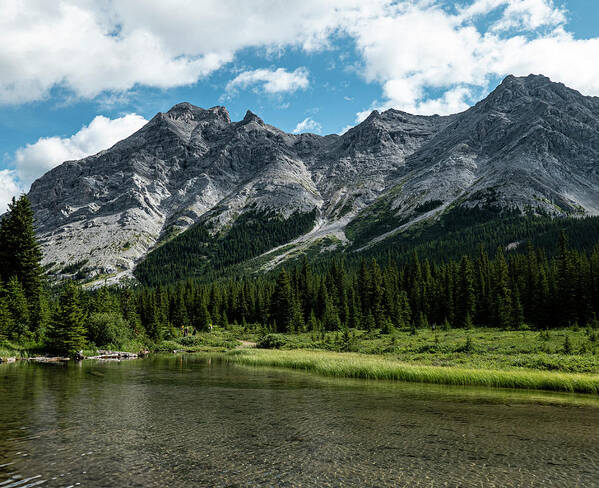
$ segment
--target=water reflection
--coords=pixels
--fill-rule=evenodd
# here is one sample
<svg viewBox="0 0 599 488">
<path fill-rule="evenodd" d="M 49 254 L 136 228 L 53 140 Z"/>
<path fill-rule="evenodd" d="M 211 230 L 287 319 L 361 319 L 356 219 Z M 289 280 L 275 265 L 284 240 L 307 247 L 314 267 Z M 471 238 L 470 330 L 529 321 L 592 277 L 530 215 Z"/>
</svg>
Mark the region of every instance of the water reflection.
<svg viewBox="0 0 599 488">
<path fill-rule="evenodd" d="M 180 356 L 115 363 L 86 362 L 81 366 L 11 364 L 0 367 L 0 486 L 112 486 L 437 486 L 594 486 L 599 478 L 599 402 L 594 398 L 429 386 L 324 379 L 304 374 L 224 365 L 216 361 Z"/>
</svg>

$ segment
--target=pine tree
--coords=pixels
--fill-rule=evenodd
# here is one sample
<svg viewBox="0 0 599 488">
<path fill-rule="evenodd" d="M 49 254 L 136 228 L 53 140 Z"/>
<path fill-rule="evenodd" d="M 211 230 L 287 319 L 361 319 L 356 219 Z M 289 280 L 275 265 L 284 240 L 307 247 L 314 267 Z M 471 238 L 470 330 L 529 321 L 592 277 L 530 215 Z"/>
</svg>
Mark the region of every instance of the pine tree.
<svg viewBox="0 0 599 488">
<path fill-rule="evenodd" d="M 391 334 L 394 329 L 394 328 L 393 324 L 389 318 L 385 318 L 382 323 L 381 326 L 381 333 L 384 334 Z"/>
<path fill-rule="evenodd" d="M 15 276 L 21 283 L 30 308 L 30 328 L 34 330 L 41 326 L 44 313 L 42 309 L 43 303 L 40 298 L 42 293 L 42 284 L 41 251 L 35 235 L 33 213 L 30 203 L 26 195 L 22 195 L 18 200 L 13 197 L 7 213 L 0 222 L 0 280 L 8 281 Z"/>
<path fill-rule="evenodd" d="M 179 329 L 183 327 L 187 327 L 189 324 L 189 316 L 185 302 L 183 294 L 180 290 L 176 295 L 175 300 L 173 307 L 173 311 L 172 318 L 171 322 L 174 327 Z"/>
<path fill-rule="evenodd" d="M 358 293 L 359 301 L 362 307 L 362 315 L 367 315 L 371 310 L 372 305 L 371 300 L 371 288 L 372 288 L 370 272 L 369 271 L 365 260 L 362 260 L 360 266 L 358 277 Z"/>
<path fill-rule="evenodd" d="M 412 321 L 412 314 L 410 305 L 407 293 L 404 291 L 400 291 L 398 299 L 398 315 L 396 321 L 398 327 L 406 327 L 410 325 Z"/>
<path fill-rule="evenodd" d="M 324 326 L 325 330 L 330 331 L 335 331 L 340 329 L 342 325 L 336 307 L 333 302 L 333 300 L 329 297 L 325 305 L 325 310 L 322 321 Z"/>
<path fill-rule="evenodd" d="M 272 319 L 277 325 L 277 332 L 288 332 L 290 329 L 297 311 L 295 306 L 290 277 L 289 273 L 283 268 L 278 276 L 271 304 L 271 315 Z"/>
<path fill-rule="evenodd" d="M 465 317 L 463 327 L 466 329 L 472 329 L 474 326 L 471 315 L 468 312 Z M 447 327 L 447 331 L 449 328 L 451 327 Z M 446 324 L 449 325 L 449 323 Z"/>
<path fill-rule="evenodd" d="M 513 315 L 513 321 L 512 325 L 514 328 L 518 328 L 524 324 L 524 312 L 522 304 L 520 297 L 520 293 L 516 287 L 513 291 L 513 307 L 512 311 Z"/>
<path fill-rule="evenodd" d="M 357 302 L 355 293 L 352 292 L 352 296 L 350 310 L 350 322 L 349 327 L 356 329 L 362 328 L 362 316 L 359 305 Z"/>
<path fill-rule="evenodd" d="M 475 315 L 476 300 L 474 284 L 474 271 L 470 259 L 465 255 L 460 262 L 459 277 L 459 283 L 456 309 L 456 317 L 459 325 L 465 326 L 466 322 L 466 317 L 470 315 L 470 321 Z"/>
<path fill-rule="evenodd" d="M 14 327 L 14 323 L 9 308 L 7 299 L 4 295 L 4 290 L 0 289 L 0 341 L 7 339 L 9 335 L 12 331 Z"/>
<path fill-rule="evenodd" d="M 211 319 L 209 311 L 205 300 L 201 299 L 200 302 L 197 320 L 196 323 L 196 328 L 200 330 L 208 330 L 211 323 Z"/>
<path fill-rule="evenodd" d="M 376 322 L 372 313 L 368 313 L 366 320 L 366 322 L 365 327 L 367 331 L 373 331 L 376 327 Z"/>
<path fill-rule="evenodd" d="M 320 331 L 321 327 L 315 315 L 313 309 L 312 311 L 309 319 L 308 326 L 309 330 L 313 332 L 317 332 Z"/>
<path fill-rule="evenodd" d="M 560 235 L 559 244 L 558 272 L 557 287 L 557 305 L 559 306 L 560 318 L 561 325 L 568 325 L 568 322 L 577 320 L 576 297 L 576 286 L 575 288 L 576 279 L 572 254 L 568 248 L 566 234 L 562 231 Z"/>
<path fill-rule="evenodd" d="M 51 328 L 49 332 L 49 339 L 51 348 L 57 353 L 69 357 L 74 358 L 85 345 L 86 341 L 85 335 L 86 333 L 84 325 L 85 316 L 80 303 L 80 292 L 78 287 L 72 283 L 68 283 L 65 287 L 60 297 L 59 306 L 53 318 Z"/>
<path fill-rule="evenodd" d="M 511 327 L 513 323 L 512 296 L 510 287 L 508 267 L 504 256 L 503 251 L 500 247 L 497 252 L 496 259 L 494 264 L 493 291 L 493 308 L 495 319 L 495 325 L 502 328 L 506 329 Z"/>
<path fill-rule="evenodd" d="M 11 318 L 10 323 L 12 327 L 7 334 L 11 339 L 18 340 L 26 337 L 30 331 L 29 327 L 30 321 L 30 312 L 27 299 L 21 283 L 16 276 L 12 276 L 8 281 L 6 293 L 6 302 Z"/>
</svg>

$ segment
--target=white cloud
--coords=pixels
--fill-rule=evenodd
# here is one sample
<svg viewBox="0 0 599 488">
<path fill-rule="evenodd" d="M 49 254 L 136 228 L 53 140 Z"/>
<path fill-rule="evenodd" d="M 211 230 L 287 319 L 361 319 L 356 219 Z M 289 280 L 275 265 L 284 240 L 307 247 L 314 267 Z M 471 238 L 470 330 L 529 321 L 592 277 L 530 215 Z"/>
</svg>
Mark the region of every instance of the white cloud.
<svg viewBox="0 0 599 488">
<path fill-rule="evenodd" d="M 453 13 L 443 7 L 444 3 L 434 0 L 410 1 L 387 6 L 384 14 L 358 21 L 349 30 L 363 59 L 365 80 L 381 84 L 384 98 L 370 108 L 383 109 L 393 107 L 412 112 L 427 114 L 437 113 L 446 114 L 462 110 L 479 97 L 487 94 L 491 79 L 509 74 L 526 75 L 531 73 L 544 74 L 556 81 L 560 81 L 587 94 L 599 95 L 599 65 L 592 61 L 599 50 L 599 38 L 584 40 L 576 39 L 565 30 L 566 13 L 550 0 L 476 0 Z"/>
<path fill-rule="evenodd" d="M 380 108 L 393 107 L 405 110 L 445 113 L 461 109 L 473 101 L 468 95 L 477 96 L 487 91 L 491 80 L 509 74 L 542 73 L 591 95 L 599 95 L 599 66 L 596 62 L 599 38 L 576 39 L 567 30 L 567 12 L 554 0 L 306 0 L 300 2 L 279 2 L 272 0 L 203 0 L 197 3 L 186 0 L 145 0 L 142 9 L 136 0 L 62 0 L 55 2 L 32 0 L 2 0 L 0 29 L 0 103 L 19 103 L 47 98 L 54 87 L 64 87 L 76 97 L 92 98 L 100 95 L 107 104 L 139 85 L 167 88 L 194 83 L 234 60 L 237 53 L 247 48 L 259 48 L 265 53 L 279 53 L 291 48 L 312 52 L 328 48 L 339 39 L 353 39 L 360 59 L 347 60 L 355 70 L 359 64 L 365 79 L 383 87 Z M 273 93 L 303 89 L 308 85 L 307 75 L 279 70 L 255 70 L 242 73 L 229 83 L 230 90 L 252 87 Z M 340 53 L 340 61 L 352 50 Z"/>
<path fill-rule="evenodd" d="M 15 171 L 6 169 L 4 170 L 0 170 L 0 214 L 4 213 L 7 209 L 8 204 L 11 200 L 13 196 L 15 197 L 24 192 L 22 186 L 18 183 Z"/>
<path fill-rule="evenodd" d="M 294 134 L 298 134 L 308 132 L 317 133 L 321 133 L 321 124 L 313 120 L 312 118 L 308 117 L 302 121 L 297 124 L 293 131 Z"/>
<path fill-rule="evenodd" d="M 464 20 L 469 20 L 475 17 L 488 14 L 499 9 L 503 9 L 501 18 L 493 24 L 492 29 L 497 31 L 506 30 L 512 28 L 520 28 L 533 30 L 543 26 L 556 26 L 566 22 L 566 17 L 563 10 L 556 8 L 552 0 L 477 0 L 461 10 L 460 18 Z"/>
<path fill-rule="evenodd" d="M 564 12 L 560 9 L 556 8 L 551 0 L 511 0 L 502 2 L 507 4 L 502 19 L 492 27 L 496 30 L 505 30 L 513 28 L 522 28 L 532 30 L 545 26 L 555 26 L 564 23 L 566 19 Z"/>
<path fill-rule="evenodd" d="M 16 169 L 8 171 L 8 175 L 17 185 L 16 191 L 14 185 L 9 193 L 13 193 L 22 189 L 28 189 L 31 183 L 46 172 L 64 161 L 82 158 L 108 148 L 120 140 L 124 139 L 143 126 L 147 121 L 142 117 L 136 114 L 128 114 L 120 118 L 112 119 L 102 116 L 96 116 L 89 125 L 85 126 L 72 136 L 66 138 L 58 137 L 45 137 L 16 151 L 13 164 Z"/>
<path fill-rule="evenodd" d="M 301 67 L 291 72 L 281 68 L 275 70 L 259 69 L 249 71 L 245 71 L 239 74 L 226 85 L 226 92 L 234 92 L 238 89 L 246 89 L 252 86 L 260 86 L 263 91 L 270 94 L 274 94 L 286 92 L 293 92 L 306 89 L 309 84 L 308 71 L 305 67 Z"/>
<path fill-rule="evenodd" d="M 385 0 L 377 0 L 362 6 L 362 0 L 305 0 L 298 2 L 223 0 L 203 0 L 197 3 L 186 0 L 145 0 L 142 8 L 137 0 L 64 0 L 53 2 L 34 0 L 2 0 L 0 24 L 0 103 L 19 103 L 46 98 L 54 86 L 64 87 L 80 97 L 92 98 L 105 91 L 123 92 L 140 85 L 167 88 L 191 84 L 233 60 L 236 52 L 248 48 L 265 48 L 270 51 L 293 46 L 309 52 L 327 47 L 331 35 L 353 19 L 365 17 Z"/>
</svg>

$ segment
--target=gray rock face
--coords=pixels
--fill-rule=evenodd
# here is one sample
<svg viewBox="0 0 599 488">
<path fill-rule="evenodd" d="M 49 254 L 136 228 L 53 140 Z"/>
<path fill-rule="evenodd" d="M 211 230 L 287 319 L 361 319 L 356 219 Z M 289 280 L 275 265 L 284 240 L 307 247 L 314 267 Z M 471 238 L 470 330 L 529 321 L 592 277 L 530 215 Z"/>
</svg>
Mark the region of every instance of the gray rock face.
<svg viewBox="0 0 599 488">
<path fill-rule="evenodd" d="M 78 262 L 88 275 L 110 275 L 112 280 L 129 276 L 136 262 L 162 240 L 200 221 L 216 232 L 249 209 L 274 212 L 287 218 L 291 213 L 318 210 L 319 218 L 312 232 L 294 241 L 297 250 L 327 235 L 346 242 L 343 229 L 356 215 L 368 213 L 370 205 L 382 198 L 392 202 L 389 211 L 413 221 L 434 217 L 451 205 L 471 207 L 488 204 L 560 215 L 599 214 L 599 99 L 585 96 L 547 78 L 533 75 L 523 78 L 508 77 L 487 98 L 461 114 L 444 117 L 417 116 L 394 110 L 376 112 L 341 136 L 291 135 L 267 124 L 249 110 L 242 121 L 232 122 L 224 106 L 205 110 L 183 102 L 165 113 L 159 113 L 139 131 L 107 150 L 79 161 L 66 161 L 33 183 L 30 194 L 47 264 L 53 263 L 53 272 Z M 431 200 L 441 204 L 426 214 L 414 214 L 415 208 Z M 405 229 L 409 223 L 377 239 Z M 283 259 L 280 253 L 273 262 Z"/>
</svg>

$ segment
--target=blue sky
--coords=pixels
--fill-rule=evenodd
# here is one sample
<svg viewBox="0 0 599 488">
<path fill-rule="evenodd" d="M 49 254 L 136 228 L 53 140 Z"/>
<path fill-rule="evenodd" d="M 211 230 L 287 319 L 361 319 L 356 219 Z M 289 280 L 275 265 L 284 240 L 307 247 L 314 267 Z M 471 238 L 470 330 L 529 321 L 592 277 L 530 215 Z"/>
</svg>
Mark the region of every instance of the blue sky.
<svg viewBox="0 0 599 488">
<path fill-rule="evenodd" d="M 301 2 L 217 0 L 145 0 L 143 12 L 134 0 L 63 0 L 49 3 L 32 0 L 3 0 L 3 14 L 0 18 L 0 163 L 0 212 L 11 196 L 27 189 L 33 180 L 60 162 L 94 153 L 129 135 L 159 111 L 166 111 L 174 104 L 185 100 L 202 107 L 226 105 L 233 120 L 240 120 L 248 108 L 268 122 L 290 132 L 339 133 L 363 119 L 371 109 L 397 108 L 414 113 L 451 113 L 460 111 L 487 95 L 506 74 L 543 73 L 588 95 L 599 96 L 599 3 L 594 0 L 369 0 L 305 0 Z"/>
</svg>

